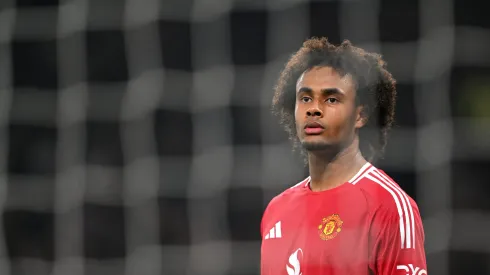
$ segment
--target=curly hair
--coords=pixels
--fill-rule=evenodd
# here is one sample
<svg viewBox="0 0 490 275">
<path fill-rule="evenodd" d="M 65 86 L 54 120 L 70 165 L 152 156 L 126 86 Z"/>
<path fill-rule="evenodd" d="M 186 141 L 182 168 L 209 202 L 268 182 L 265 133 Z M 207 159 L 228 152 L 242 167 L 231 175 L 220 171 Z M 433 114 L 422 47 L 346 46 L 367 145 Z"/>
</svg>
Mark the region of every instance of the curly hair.
<svg viewBox="0 0 490 275">
<path fill-rule="evenodd" d="M 306 71 L 314 67 L 331 67 L 341 76 L 350 75 L 354 79 L 356 90 L 356 103 L 363 106 L 363 113 L 368 119 L 366 125 L 360 130 L 360 147 L 363 154 L 370 162 L 382 157 L 388 138 L 388 134 L 394 122 L 396 94 L 396 81 L 386 67 L 386 62 L 382 60 L 381 55 L 367 52 L 360 48 L 353 46 L 349 40 L 345 40 L 338 46 L 331 44 L 326 37 L 318 38 L 314 37 L 305 41 L 300 49 L 290 58 L 280 76 L 274 89 L 274 94 L 272 104 L 272 110 L 275 115 L 279 116 L 280 122 L 288 133 L 296 148 L 299 143 L 296 131 L 294 113 L 296 97 L 296 83 L 300 76 Z M 376 129 L 367 133 L 363 136 L 364 129 Z"/>
</svg>

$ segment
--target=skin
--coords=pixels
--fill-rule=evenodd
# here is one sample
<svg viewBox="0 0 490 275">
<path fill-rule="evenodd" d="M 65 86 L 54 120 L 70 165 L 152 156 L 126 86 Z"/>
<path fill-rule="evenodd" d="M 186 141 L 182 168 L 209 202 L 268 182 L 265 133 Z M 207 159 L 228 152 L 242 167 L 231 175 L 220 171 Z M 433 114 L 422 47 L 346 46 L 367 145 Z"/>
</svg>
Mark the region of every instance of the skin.
<svg viewBox="0 0 490 275">
<path fill-rule="evenodd" d="M 340 76 L 336 71 L 329 67 L 315 67 L 304 72 L 297 82 L 296 89 L 295 118 L 297 135 L 302 145 L 306 150 L 308 155 L 309 171 L 311 179 L 310 185 L 311 191 L 323 191 L 337 187 L 346 182 L 356 174 L 367 161 L 362 155 L 359 146 L 359 129 L 366 124 L 367 118 L 363 116 L 362 107 L 356 104 L 356 91 L 355 82 L 350 75 Z M 324 130 L 318 134 L 306 134 L 305 127 L 308 122 L 318 122 L 324 126 Z"/>
</svg>

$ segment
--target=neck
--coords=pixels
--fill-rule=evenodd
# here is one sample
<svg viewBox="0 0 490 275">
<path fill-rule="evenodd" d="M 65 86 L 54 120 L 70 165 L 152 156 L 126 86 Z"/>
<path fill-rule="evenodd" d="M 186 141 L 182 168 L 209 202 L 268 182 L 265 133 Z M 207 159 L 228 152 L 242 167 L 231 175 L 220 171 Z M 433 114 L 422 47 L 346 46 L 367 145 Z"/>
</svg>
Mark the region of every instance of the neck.
<svg viewBox="0 0 490 275">
<path fill-rule="evenodd" d="M 342 149 L 331 152 L 325 151 L 316 151 L 308 152 L 309 171 L 311 180 L 310 181 L 310 187 L 312 191 L 322 191 L 334 188 L 346 182 L 354 176 L 367 162 L 362 155 L 359 149 L 359 143 L 357 137 L 349 146 Z"/>
</svg>

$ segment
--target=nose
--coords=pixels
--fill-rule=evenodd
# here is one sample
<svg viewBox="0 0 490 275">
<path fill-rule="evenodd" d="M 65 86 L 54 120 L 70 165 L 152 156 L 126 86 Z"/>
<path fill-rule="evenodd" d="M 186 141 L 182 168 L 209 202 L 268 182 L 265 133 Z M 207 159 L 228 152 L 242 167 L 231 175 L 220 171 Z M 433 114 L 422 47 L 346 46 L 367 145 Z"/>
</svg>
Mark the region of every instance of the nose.
<svg viewBox="0 0 490 275">
<path fill-rule="evenodd" d="M 321 117 L 323 116 L 323 112 L 318 108 L 316 107 L 312 107 L 307 110 L 307 116 L 310 117 L 310 116 L 314 117 L 316 116 Z"/>
</svg>

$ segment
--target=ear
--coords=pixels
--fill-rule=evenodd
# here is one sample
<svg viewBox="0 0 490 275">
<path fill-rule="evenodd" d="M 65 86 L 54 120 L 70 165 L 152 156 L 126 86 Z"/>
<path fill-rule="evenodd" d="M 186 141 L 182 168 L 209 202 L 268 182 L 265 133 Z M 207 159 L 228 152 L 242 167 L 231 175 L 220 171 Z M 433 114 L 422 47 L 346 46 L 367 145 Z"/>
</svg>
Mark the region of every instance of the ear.
<svg viewBox="0 0 490 275">
<path fill-rule="evenodd" d="M 363 127 L 367 124 L 369 118 L 368 113 L 368 107 L 363 105 L 359 105 L 356 109 L 356 121 L 355 125 L 356 129 L 359 129 Z"/>
</svg>

